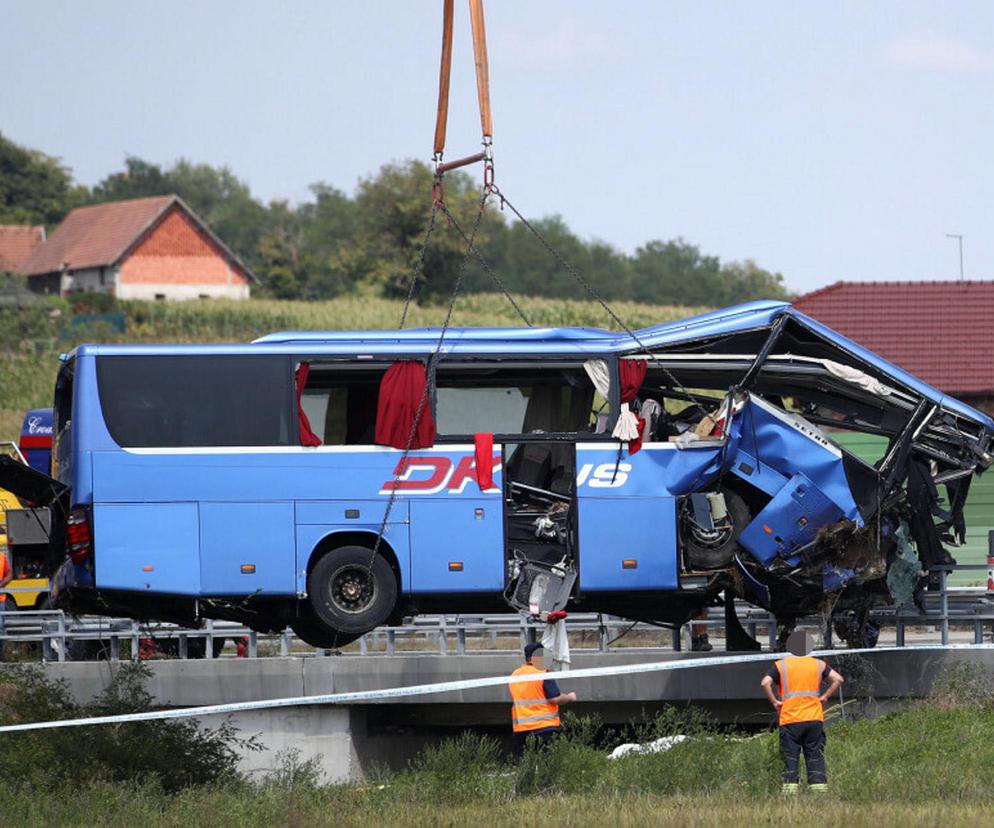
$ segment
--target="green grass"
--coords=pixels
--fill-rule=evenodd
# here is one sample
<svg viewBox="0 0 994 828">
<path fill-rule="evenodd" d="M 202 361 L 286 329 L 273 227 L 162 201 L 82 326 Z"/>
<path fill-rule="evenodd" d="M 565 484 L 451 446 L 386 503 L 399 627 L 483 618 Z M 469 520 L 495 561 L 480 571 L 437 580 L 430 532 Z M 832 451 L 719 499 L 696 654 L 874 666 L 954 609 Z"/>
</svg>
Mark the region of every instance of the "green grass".
<svg viewBox="0 0 994 828">
<path fill-rule="evenodd" d="M 124 313 L 126 328 L 124 335 L 101 323 L 82 328 L 73 323 L 74 309 L 64 300 L 51 300 L 26 309 L 0 309 L 0 440 L 16 439 L 25 409 L 50 405 L 59 354 L 83 342 L 175 343 L 248 342 L 267 333 L 283 330 L 337 330 L 397 328 L 403 307 L 402 301 L 352 296 L 321 302 L 254 300 L 243 302 L 216 300 L 200 302 L 119 302 L 114 310 Z M 611 319 L 596 302 L 519 297 L 520 304 L 535 326 L 580 326 L 611 327 Z M 452 322 L 456 326 L 514 326 L 523 324 L 504 297 L 494 294 L 470 294 L 458 299 Z M 691 315 L 703 309 L 620 302 L 612 306 L 629 327 L 643 327 Z M 447 308 L 441 305 L 412 305 L 406 327 L 442 325 Z"/>
<path fill-rule="evenodd" d="M 512 766 L 495 738 L 468 731 L 428 747 L 403 770 L 374 772 L 362 783 L 324 784 L 316 761 L 302 762 L 295 751 L 282 752 L 267 777 L 250 780 L 234 772 L 232 747 L 239 737 L 231 729 L 200 735 L 190 723 L 165 722 L 16 734 L 4 738 L 0 762 L 4 774 L 4 813 L 44 825 L 250 826 L 307 825 L 681 825 L 798 824 L 983 824 L 994 803 L 989 777 L 994 755 L 994 686 L 982 667 L 959 665 L 936 676 L 931 697 L 879 718 L 830 722 L 826 752 L 831 792 L 821 797 L 803 789 L 794 799 L 781 798 L 777 734 L 736 735 L 722 732 L 692 708 L 667 708 L 654 719 L 632 722 L 624 733 L 602 727 L 596 719 L 565 716 L 563 735 L 545 751 L 529 751 L 520 766 Z M 47 679 L 40 667 L 6 669 L 0 682 L 0 723 L 149 708 L 147 666 L 122 668 L 110 690 L 85 709 L 71 699 L 66 685 Z M 679 732 L 690 738 L 664 753 L 608 760 L 607 750 L 621 740 L 645 741 Z"/>
<path fill-rule="evenodd" d="M 581 740 L 562 740 L 546 754 L 529 756 L 519 770 L 508 768 L 491 741 L 466 735 L 423 754 L 408 770 L 359 785 L 322 785 L 307 773 L 278 774 L 260 783 L 235 782 L 165 794 L 154 782 L 123 784 L 81 781 L 49 793 L 28 785 L 5 788 L 5 809 L 43 824 L 211 826 L 328 825 L 643 825 L 784 824 L 853 825 L 985 824 L 994 801 L 988 773 L 994 756 L 994 710 L 988 707 L 938 709 L 918 705 L 876 720 L 836 725 L 830 731 L 827 752 L 831 790 L 824 799 L 803 790 L 796 799 L 784 800 L 779 793 L 779 767 L 775 733 L 739 738 L 703 733 L 663 754 L 610 761 L 604 751 Z"/>
</svg>

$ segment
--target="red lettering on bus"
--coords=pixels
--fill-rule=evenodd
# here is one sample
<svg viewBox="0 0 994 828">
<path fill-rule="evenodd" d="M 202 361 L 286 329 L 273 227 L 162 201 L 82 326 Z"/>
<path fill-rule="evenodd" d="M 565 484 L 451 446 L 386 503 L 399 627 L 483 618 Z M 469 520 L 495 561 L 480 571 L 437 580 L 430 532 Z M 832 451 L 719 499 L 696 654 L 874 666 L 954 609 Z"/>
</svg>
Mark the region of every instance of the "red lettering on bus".
<svg viewBox="0 0 994 828">
<path fill-rule="evenodd" d="M 450 471 L 452 464 L 449 458 L 442 456 L 403 457 L 398 463 L 393 473 L 395 479 L 386 481 L 383 486 L 383 490 L 388 491 L 394 490 L 401 491 L 422 491 L 440 488 Z M 421 479 L 407 479 L 418 471 L 429 472 L 429 477 Z"/>
<path fill-rule="evenodd" d="M 476 471 L 475 457 L 471 455 L 461 457 L 446 487 L 449 491 L 457 493 L 462 491 L 467 481 L 478 483 Z M 493 463 L 495 471 L 500 466 L 502 459 L 500 454 L 493 455 Z"/>
</svg>

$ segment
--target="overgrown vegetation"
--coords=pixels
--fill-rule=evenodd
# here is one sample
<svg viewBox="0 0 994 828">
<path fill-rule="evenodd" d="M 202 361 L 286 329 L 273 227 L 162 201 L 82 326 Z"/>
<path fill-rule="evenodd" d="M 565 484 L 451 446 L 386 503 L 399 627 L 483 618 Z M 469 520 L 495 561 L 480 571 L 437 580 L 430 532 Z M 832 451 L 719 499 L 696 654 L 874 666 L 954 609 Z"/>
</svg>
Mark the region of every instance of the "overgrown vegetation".
<svg viewBox="0 0 994 828">
<path fill-rule="evenodd" d="M 29 296 L 19 307 L 0 307 L 0 440 L 16 439 L 25 409 L 51 405 L 59 354 L 83 342 L 248 342 L 264 334 L 280 330 L 382 329 L 398 326 L 403 304 L 400 300 L 348 297 L 319 302 L 256 300 L 245 302 L 214 300 L 202 302 L 115 302 L 112 297 L 88 295 L 71 300 Z M 526 298 L 521 301 L 535 326 L 561 325 L 603 327 L 611 322 L 595 302 Z M 513 309 L 501 295 L 475 294 L 461 297 L 456 308 L 456 324 L 468 326 L 496 326 L 521 324 Z M 703 309 L 621 302 L 614 307 L 629 326 L 642 327 L 690 315 Z M 426 304 L 412 307 L 406 324 L 411 327 L 441 325 L 445 315 L 445 306 Z M 125 330 L 122 335 L 111 323 L 115 314 L 122 314 Z"/>
<path fill-rule="evenodd" d="M 254 740 L 241 738 L 228 721 L 213 729 L 199 729 L 193 720 L 177 719 L 108 726 L 31 731 L 3 734 L 0 755 L 0 776 L 7 785 L 23 784 L 51 791 L 85 782 L 152 784 L 168 794 L 195 785 L 227 784 L 240 778 L 237 772 L 238 750 L 256 748 Z M 0 723 L 7 724 L 133 713 L 150 710 L 153 699 L 144 686 L 151 673 L 145 662 L 120 665 L 106 689 L 89 704 L 75 703 L 65 682 L 49 680 L 40 665 L 7 665 L 0 676 Z"/>
<path fill-rule="evenodd" d="M 45 824 L 254 825 L 621 824 L 659 823 L 689 825 L 801 822 L 823 825 L 982 822 L 994 801 L 987 770 L 994 759 L 994 704 L 989 676 L 979 668 L 957 666 L 937 679 L 933 696 L 879 718 L 834 723 L 829 732 L 827 750 L 831 789 L 826 798 L 804 793 L 788 802 L 779 797 L 780 765 L 775 732 L 744 736 L 722 732 L 690 708 L 670 708 L 621 732 L 606 729 L 593 717 L 569 717 L 562 737 L 547 750 L 528 753 L 519 767 L 512 766 L 496 738 L 467 732 L 426 749 L 400 773 L 381 772 L 363 784 L 323 784 L 318 767 L 292 750 L 278 755 L 275 768 L 266 778 L 249 781 L 235 773 L 232 752 L 237 736 L 230 730 L 198 735 L 192 725 L 150 723 L 147 730 L 105 727 L 1 737 L 0 770 L 5 781 L 5 807 Z M 115 686 L 90 707 L 76 707 L 62 686 L 45 681 L 37 668 L 7 673 L 2 692 L 4 722 L 126 710 L 147 705 L 142 667 L 119 672 Z M 610 760 L 606 751 L 622 738 L 646 741 L 679 733 L 691 737 L 665 752 Z"/>
</svg>

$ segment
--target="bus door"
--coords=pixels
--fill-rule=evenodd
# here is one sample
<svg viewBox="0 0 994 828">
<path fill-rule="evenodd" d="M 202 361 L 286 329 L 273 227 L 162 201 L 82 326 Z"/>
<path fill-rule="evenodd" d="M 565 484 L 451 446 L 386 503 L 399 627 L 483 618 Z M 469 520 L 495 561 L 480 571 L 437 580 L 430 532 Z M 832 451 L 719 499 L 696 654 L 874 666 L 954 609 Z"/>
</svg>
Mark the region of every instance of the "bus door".
<svg viewBox="0 0 994 828">
<path fill-rule="evenodd" d="M 576 535 L 576 445 L 571 440 L 554 441 L 530 441 L 504 445 L 505 481 L 504 485 L 506 574 L 508 579 L 512 579 L 522 566 L 529 563 L 575 571 L 579 563 Z"/>
<path fill-rule="evenodd" d="M 665 488 L 668 461 L 675 451 L 665 444 L 648 445 L 632 456 L 617 444 L 580 443 L 577 448 L 578 537 L 584 565 L 580 568 L 580 586 L 582 591 L 652 590 L 677 588 L 676 500 Z"/>
</svg>

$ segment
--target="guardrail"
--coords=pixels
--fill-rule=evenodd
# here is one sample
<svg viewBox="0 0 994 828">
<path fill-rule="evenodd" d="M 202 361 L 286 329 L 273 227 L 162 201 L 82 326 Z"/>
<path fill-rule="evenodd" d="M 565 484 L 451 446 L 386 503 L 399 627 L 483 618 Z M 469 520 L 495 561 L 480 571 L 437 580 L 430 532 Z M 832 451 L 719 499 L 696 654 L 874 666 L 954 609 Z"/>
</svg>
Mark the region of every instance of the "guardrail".
<svg viewBox="0 0 994 828">
<path fill-rule="evenodd" d="M 112 619 L 95 616 L 71 618 L 59 610 L 19 610 L 5 613 L 6 629 L 0 636 L 0 642 L 37 644 L 41 659 L 62 661 L 95 658 L 115 660 L 151 655 L 150 642 L 156 642 L 158 649 L 181 658 L 220 657 L 227 642 L 235 640 L 237 654 L 252 658 L 269 655 L 311 657 L 329 655 L 331 651 L 314 648 L 297 639 L 289 630 L 279 634 L 262 634 L 235 623 L 208 620 L 202 629 L 188 629 L 169 624 L 150 625 L 127 619 Z M 377 628 L 340 654 L 347 656 L 418 654 L 439 655 L 519 651 L 524 644 L 540 637 L 545 627 L 514 613 L 472 616 L 431 615 L 415 617 L 402 626 Z M 949 573 L 959 570 L 987 570 L 985 564 L 934 567 L 939 587 L 924 594 L 925 611 L 889 607 L 872 612 L 869 617 L 882 629 L 894 628 L 896 646 L 905 646 L 909 631 L 921 638 L 923 628 L 937 628 L 942 644 L 949 644 L 952 629 L 968 629 L 975 644 L 983 642 L 985 626 L 994 630 L 994 596 L 983 588 L 947 586 Z M 665 631 L 669 643 L 613 646 L 637 626 L 629 620 L 597 613 L 572 613 L 567 621 L 573 652 L 607 652 L 615 650 L 660 649 L 683 650 L 689 643 L 691 625 L 700 625 L 710 631 L 724 631 L 724 610 L 714 607 L 706 617 Z M 762 639 L 774 650 L 778 631 L 773 615 L 741 602 L 737 607 L 739 620 L 753 638 Z M 639 634 L 659 628 L 640 623 Z M 825 630 L 825 646 L 831 646 L 832 630 Z"/>
</svg>

